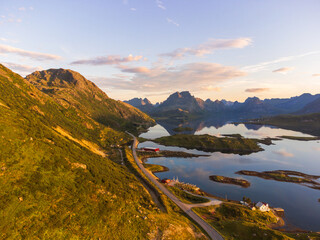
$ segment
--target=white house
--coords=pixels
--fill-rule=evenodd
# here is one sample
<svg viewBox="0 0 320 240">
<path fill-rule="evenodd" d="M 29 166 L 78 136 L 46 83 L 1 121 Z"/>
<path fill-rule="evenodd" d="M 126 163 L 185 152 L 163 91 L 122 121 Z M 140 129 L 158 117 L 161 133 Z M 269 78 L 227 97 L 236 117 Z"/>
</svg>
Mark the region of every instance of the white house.
<svg viewBox="0 0 320 240">
<path fill-rule="evenodd" d="M 259 202 L 256 204 L 256 208 L 261 211 L 263 212 L 270 211 L 269 205 L 267 203 Z"/>
</svg>

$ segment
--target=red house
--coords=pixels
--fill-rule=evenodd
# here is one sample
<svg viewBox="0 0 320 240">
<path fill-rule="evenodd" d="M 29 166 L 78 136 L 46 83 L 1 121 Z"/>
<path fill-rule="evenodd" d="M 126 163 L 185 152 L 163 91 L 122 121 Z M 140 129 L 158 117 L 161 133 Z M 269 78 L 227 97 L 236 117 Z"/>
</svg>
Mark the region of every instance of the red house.
<svg viewBox="0 0 320 240">
<path fill-rule="evenodd" d="M 165 178 L 161 180 L 161 183 L 166 183 L 167 184 L 171 182 L 171 180 L 166 178 Z"/>
<path fill-rule="evenodd" d="M 158 152 L 161 150 L 158 148 L 149 147 L 146 147 L 142 148 L 142 150 L 152 152 Z"/>
</svg>

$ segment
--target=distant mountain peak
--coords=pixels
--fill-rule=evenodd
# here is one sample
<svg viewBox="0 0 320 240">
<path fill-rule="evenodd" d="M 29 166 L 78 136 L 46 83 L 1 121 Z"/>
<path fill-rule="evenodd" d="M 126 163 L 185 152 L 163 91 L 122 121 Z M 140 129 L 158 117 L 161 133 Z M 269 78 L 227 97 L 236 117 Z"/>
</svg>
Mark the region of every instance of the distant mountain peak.
<svg viewBox="0 0 320 240">
<path fill-rule="evenodd" d="M 179 92 L 178 91 L 174 93 L 169 96 L 167 100 L 171 99 L 182 98 L 194 98 L 189 91 L 185 91 Z"/>
<path fill-rule="evenodd" d="M 257 97 L 249 97 L 245 100 L 245 104 L 253 103 L 256 104 L 260 104 L 264 102 Z"/>
<path fill-rule="evenodd" d="M 143 101 L 145 104 L 152 104 L 150 100 L 146 98 L 144 98 Z"/>
<path fill-rule="evenodd" d="M 135 107 L 138 107 L 148 105 L 152 105 L 152 104 L 147 98 L 141 99 L 143 98 L 132 98 L 134 99 L 123 101 Z"/>
<path fill-rule="evenodd" d="M 192 97 L 192 96 L 189 91 L 183 91 L 179 93 L 181 94 L 180 95 L 184 97 Z"/>
</svg>

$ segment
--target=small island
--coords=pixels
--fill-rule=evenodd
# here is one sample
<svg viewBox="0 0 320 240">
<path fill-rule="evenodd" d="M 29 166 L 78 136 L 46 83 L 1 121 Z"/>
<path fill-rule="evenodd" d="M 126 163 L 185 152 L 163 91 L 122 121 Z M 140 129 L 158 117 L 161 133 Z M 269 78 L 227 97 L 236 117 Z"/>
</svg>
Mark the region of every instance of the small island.
<svg viewBox="0 0 320 240">
<path fill-rule="evenodd" d="M 161 165 L 153 164 L 143 163 L 143 166 L 147 169 L 153 173 L 156 173 L 169 171 L 169 168 L 166 167 Z"/>
<path fill-rule="evenodd" d="M 162 150 L 158 152 L 153 152 L 145 151 L 138 149 L 137 148 L 137 153 L 139 158 L 143 161 L 149 158 L 169 157 L 190 158 L 204 156 L 208 156 L 210 155 L 206 155 L 202 154 L 203 155 L 188 153 L 180 151 L 176 151 Z"/>
<path fill-rule="evenodd" d="M 305 141 L 309 141 L 320 140 L 320 137 L 309 137 L 293 136 L 279 136 L 277 137 L 291 140 Z"/>
<path fill-rule="evenodd" d="M 210 178 L 209 179 L 216 182 L 228 184 L 238 185 L 242 187 L 247 188 L 251 185 L 247 180 L 234 178 L 222 176 L 216 175 L 212 175 L 208 177 Z"/>
<path fill-rule="evenodd" d="M 157 152 L 153 152 L 145 151 L 138 149 L 137 152 L 138 156 L 141 160 L 142 161 L 145 168 L 149 170 L 153 173 L 156 173 L 169 171 L 169 168 L 164 166 L 155 164 L 150 164 L 144 162 L 149 158 L 168 157 L 173 157 L 188 158 L 204 156 L 210 156 L 208 155 L 201 155 L 188 153 L 180 151 L 174 151 L 162 150 Z"/>
<path fill-rule="evenodd" d="M 183 147 L 189 149 L 195 149 L 207 152 L 216 152 L 218 151 L 224 153 L 233 153 L 242 155 L 246 154 L 250 154 L 256 152 L 263 151 L 263 150 L 258 143 L 263 143 L 263 140 L 255 139 L 240 137 L 220 137 L 212 136 L 207 134 L 201 135 L 177 134 L 177 135 L 161 137 L 156 139 L 150 140 L 159 144 L 167 146 L 172 146 Z"/>
<path fill-rule="evenodd" d="M 236 174 L 243 175 L 261 177 L 259 178 L 267 179 L 284 182 L 288 182 L 300 184 L 314 189 L 319 189 L 320 191 L 320 183 L 314 180 L 320 178 L 320 176 L 315 175 L 311 175 L 295 171 L 285 170 L 280 170 L 268 171 L 260 172 L 254 171 L 242 170 L 237 172 L 236 173 Z"/>
</svg>

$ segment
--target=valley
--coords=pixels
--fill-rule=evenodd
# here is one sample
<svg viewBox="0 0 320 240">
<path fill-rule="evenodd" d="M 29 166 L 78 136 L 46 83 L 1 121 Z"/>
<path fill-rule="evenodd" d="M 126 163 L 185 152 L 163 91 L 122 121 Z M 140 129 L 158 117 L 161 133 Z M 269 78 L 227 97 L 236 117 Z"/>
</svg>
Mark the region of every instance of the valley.
<svg viewBox="0 0 320 240">
<path fill-rule="evenodd" d="M 258 240 L 320 240 L 320 48 L 320 0 L 223 1 L 219 0 L 185 1 L 155 0 L 86 1 L 68 0 L 43 1 L 29 0 L 0 0 L 0 240 Z"/>
</svg>

